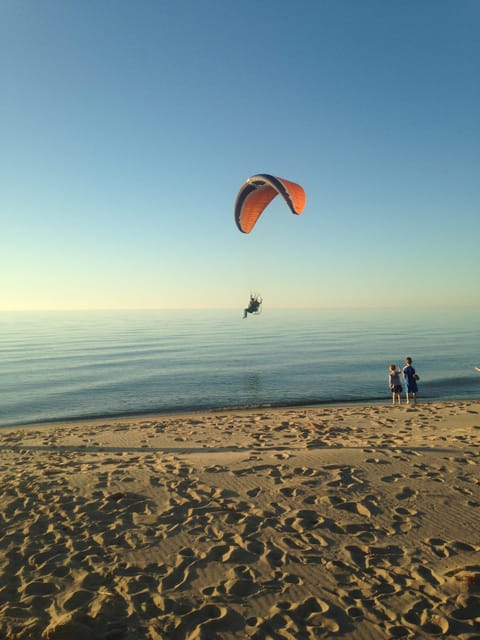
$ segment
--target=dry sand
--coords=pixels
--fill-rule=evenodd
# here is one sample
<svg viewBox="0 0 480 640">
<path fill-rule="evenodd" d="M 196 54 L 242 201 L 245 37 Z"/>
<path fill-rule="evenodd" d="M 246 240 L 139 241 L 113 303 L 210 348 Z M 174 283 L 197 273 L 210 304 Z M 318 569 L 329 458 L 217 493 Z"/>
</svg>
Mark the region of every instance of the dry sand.
<svg viewBox="0 0 480 640">
<path fill-rule="evenodd" d="M 283 639 L 350 638 L 480 638 L 480 401 L 420 404 L 416 407 L 366 406 L 308 408 L 167 416 L 1 430 L 0 639 L 108 640 Z"/>
</svg>

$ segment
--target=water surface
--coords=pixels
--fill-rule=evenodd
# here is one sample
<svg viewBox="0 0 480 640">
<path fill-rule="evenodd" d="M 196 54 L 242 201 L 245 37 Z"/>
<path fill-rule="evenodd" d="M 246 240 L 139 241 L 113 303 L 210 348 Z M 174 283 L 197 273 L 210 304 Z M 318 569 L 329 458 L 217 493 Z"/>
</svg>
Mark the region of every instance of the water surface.
<svg viewBox="0 0 480 640">
<path fill-rule="evenodd" d="M 308 404 L 388 401 L 390 397 L 387 385 L 388 365 L 393 362 L 403 366 L 405 356 L 410 355 L 420 376 L 419 397 L 430 400 L 480 398 L 480 376 L 473 367 L 480 364 L 478 332 L 480 309 L 468 310 L 417 311 L 381 310 L 266 310 L 259 316 L 250 316 L 243 321 L 241 310 L 183 311 L 3 312 L 0 317 L 0 426 L 47 421 L 216 408 L 272 406 L 291 404 Z"/>
</svg>

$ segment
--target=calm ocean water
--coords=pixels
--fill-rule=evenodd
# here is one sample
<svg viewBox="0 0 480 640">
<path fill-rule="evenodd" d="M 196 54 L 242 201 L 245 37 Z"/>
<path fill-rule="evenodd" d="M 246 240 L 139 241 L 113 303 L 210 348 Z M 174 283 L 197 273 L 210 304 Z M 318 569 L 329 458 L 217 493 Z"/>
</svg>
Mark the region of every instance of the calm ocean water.
<svg viewBox="0 0 480 640">
<path fill-rule="evenodd" d="M 104 417 L 188 410 L 353 402 L 376 402 L 391 401 L 387 385 L 388 365 L 393 362 L 403 366 L 405 356 L 410 355 L 420 377 L 419 400 L 480 398 L 480 374 L 474 371 L 474 366 L 480 366 L 480 345 L 478 337 L 480 309 L 431 311 L 359 310 L 266 310 L 259 316 L 242 319 L 240 310 L 202 311 L 179 311 L 3 312 L 0 316 L 0 426 L 93 417 Z"/>
</svg>

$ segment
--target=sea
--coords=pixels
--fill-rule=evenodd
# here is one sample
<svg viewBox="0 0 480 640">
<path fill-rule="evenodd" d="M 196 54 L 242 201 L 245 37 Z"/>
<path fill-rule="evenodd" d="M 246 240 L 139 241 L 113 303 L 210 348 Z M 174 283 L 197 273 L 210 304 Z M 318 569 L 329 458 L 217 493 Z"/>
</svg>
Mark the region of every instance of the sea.
<svg viewBox="0 0 480 640">
<path fill-rule="evenodd" d="M 82 419 L 138 416 L 193 411 L 355 403 L 386 403 L 392 401 L 388 384 L 388 368 L 391 363 L 404 366 L 405 357 L 409 355 L 419 376 L 419 401 L 480 399 L 480 374 L 473 368 L 480 365 L 480 308 L 423 310 L 401 309 L 332 309 L 298 310 L 264 309 L 262 313 L 242 319 L 242 309 L 200 310 L 0 312 L 0 427 Z"/>
</svg>

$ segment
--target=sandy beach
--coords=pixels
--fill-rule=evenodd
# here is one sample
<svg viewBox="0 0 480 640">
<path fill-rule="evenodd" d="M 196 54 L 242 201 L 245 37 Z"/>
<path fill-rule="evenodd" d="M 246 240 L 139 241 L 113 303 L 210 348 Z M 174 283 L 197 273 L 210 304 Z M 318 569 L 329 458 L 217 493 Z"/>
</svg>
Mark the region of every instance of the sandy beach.
<svg viewBox="0 0 480 640">
<path fill-rule="evenodd" d="M 203 413 L 1 429 L 0 637 L 11 640 L 44 638 L 58 640 L 185 640 L 366 638 L 480 638 L 480 400 L 393 407 L 389 405 L 325 407 Z"/>
</svg>

